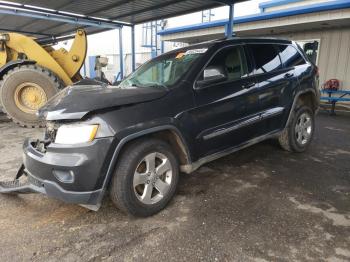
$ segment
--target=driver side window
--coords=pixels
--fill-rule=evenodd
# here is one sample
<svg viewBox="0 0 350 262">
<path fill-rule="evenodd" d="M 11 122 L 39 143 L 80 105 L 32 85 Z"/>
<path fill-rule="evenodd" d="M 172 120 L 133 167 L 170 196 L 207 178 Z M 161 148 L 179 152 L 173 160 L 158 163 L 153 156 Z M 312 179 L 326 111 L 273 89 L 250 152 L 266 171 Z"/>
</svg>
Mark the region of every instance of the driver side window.
<svg viewBox="0 0 350 262">
<path fill-rule="evenodd" d="M 208 76 L 213 68 L 218 68 L 222 70 L 226 77 L 228 81 L 238 80 L 244 77 L 248 76 L 248 68 L 244 50 L 242 46 L 231 47 L 225 48 L 217 53 L 214 57 L 206 67 L 202 74 L 200 78 L 201 80 L 205 80 Z"/>
</svg>

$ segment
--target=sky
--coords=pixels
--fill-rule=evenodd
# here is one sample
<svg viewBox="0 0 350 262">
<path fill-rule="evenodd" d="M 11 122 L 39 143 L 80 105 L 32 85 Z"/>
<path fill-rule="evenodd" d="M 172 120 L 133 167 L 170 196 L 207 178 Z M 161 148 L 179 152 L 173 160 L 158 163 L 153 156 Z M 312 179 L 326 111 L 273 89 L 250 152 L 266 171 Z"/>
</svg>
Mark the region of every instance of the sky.
<svg viewBox="0 0 350 262">
<path fill-rule="evenodd" d="M 90 36 L 88 38 L 88 56 L 96 55 L 119 54 L 118 36 L 118 32 L 115 30 L 113 30 Z M 202 19 L 202 15 L 200 11 L 196 13 L 168 19 L 167 28 L 169 28 L 187 25 L 201 23 Z M 234 13 L 234 17 L 247 15 L 256 13 L 260 12 L 259 7 L 259 2 L 265 2 L 268 0 L 252 0 L 236 4 Z M 124 53 L 131 53 L 131 33 L 129 27 L 123 27 L 123 45 Z M 135 29 L 136 35 L 136 52 L 149 52 L 149 49 L 141 47 L 142 37 L 142 25 L 138 25 Z M 211 10 L 215 17 L 212 17 L 212 21 L 217 20 L 228 18 L 228 7 L 221 7 Z"/>
<path fill-rule="evenodd" d="M 113 79 L 115 72 L 119 72 L 119 58 L 114 55 L 119 54 L 119 32 L 116 30 L 112 30 L 101 33 L 88 36 L 88 45 L 87 58 L 85 61 L 86 68 L 89 68 L 89 56 L 97 56 L 95 55 L 107 56 L 109 60 L 108 67 L 108 73 L 105 71 L 107 78 Z M 195 13 L 167 19 L 167 23 L 166 28 L 170 28 L 194 24 L 198 24 L 202 22 L 202 12 L 197 12 Z M 259 3 L 269 1 L 267 0 L 251 0 L 241 3 L 235 4 L 234 16 L 236 17 L 248 15 L 260 12 Z M 151 49 L 142 47 L 142 25 L 136 25 L 135 30 L 136 54 L 141 53 L 150 53 Z M 123 27 L 123 54 L 131 54 L 131 29 L 128 27 Z M 227 19 L 229 15 L 229 6 L 219 7 L 221 8 L 212 9 L 212 21 L 223 19 Z M 136 55 L 136 61 L 137 65 L 144 62 L 150 58 L 150 55 Z M 73 41 L 68 41 L 60 44 L 55 48 L 63 47 L 68 50 L 72 42 Z M 128 61 L 124 66 L 127 73 L 131 72 L 131 59 L 129 55 Z M 167 44 L 168 50 L 176 47 L 172 42 L 171 44 Z"/>
<path fill-rule="evenodd" d="M 248 15 L 260 12 L 259 3 L 268 1 L 266 0 L 252 0 L 236 4 L 235 5 L 234 15 L 235 17 Z M 169 19 L 169 28 L 193 24 L 200 23 L 202 18 L 201 12 L 196 12 L 198 13 L 181 16 L 174 18 Z M 212 14 L 214 14 L 212 21 L 228 18 L 229 7 L 227 6 L 217 8 L 212 10 Z"/>
</svg>

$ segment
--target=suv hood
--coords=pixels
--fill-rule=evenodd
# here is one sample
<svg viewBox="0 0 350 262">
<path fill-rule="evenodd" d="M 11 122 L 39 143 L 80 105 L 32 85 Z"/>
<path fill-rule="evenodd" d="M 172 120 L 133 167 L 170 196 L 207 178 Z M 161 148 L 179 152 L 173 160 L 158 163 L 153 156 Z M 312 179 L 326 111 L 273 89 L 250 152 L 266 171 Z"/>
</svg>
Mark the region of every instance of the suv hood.
<svg viewBox="0 0 350 262">
<path fill-rule="evenodd" d="M 38 112 L 39 117 L 48 121 L 57 120 L 76 120 L 80 119 L 90 112 L 103 109 L 151 101 L 162 97 L 168 93 L 167 89 L 153 87 L 145 88 L 140 88 L 134 87 L 126 89 L 122 89 L 116 86 L 96 85 L 82 85 L 80 86 L 71 86 L 64 89 L 49 100 Z"/>
</svg>

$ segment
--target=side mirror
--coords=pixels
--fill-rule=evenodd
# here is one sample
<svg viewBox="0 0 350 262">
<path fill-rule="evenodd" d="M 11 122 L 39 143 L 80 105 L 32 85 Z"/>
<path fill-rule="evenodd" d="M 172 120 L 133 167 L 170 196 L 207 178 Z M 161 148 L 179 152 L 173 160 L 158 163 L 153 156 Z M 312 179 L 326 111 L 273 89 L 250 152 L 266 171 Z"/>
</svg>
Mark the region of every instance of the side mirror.
<svg viewBox="0 0 350 262">
<path fill-rule="evenodd" d="M 196 82 L 196 85 L 198 89 L 204 88 L 212 84 L 214 84 L 218 82 L 222 82 L 227 80 L 227 76 L 223 68 L 218 66 L 211 66 L 206 68 L 205 68 L 203 72 L 203 80 L 200 80 Z"/>
</svg>

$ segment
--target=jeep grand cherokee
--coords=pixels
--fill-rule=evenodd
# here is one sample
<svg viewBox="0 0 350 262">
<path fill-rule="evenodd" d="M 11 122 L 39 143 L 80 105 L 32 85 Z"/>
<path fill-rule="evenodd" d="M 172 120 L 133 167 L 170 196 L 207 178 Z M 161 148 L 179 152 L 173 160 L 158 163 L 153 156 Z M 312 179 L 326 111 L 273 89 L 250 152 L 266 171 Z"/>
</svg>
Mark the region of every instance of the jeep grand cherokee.
<svg viewBox="0 0 350 262">
<path fill-rule="evenodd" d="M 146 63 L 116 86 L 86 80 L 63 90 L 48 102 L 38 113 L 48 124 L 42 141 L 27 139 L 24 143 L 24 164 L 20 170 L 28 178 L 24 185 L 17 180 L 11 185 L 4 183 L 0 184 L 0 192 L 22 191 L 43 193 L 67 202 L 80 204 L 97 211 L 105 193 L 109 192 L 111 198 L 118 208 L 135 216 L 148 216 L 156 213 L 165 207 L 175 194 L 180 172 L 191 173 L 203 164 L 269 138 L 277 138 L 284 149 L 294 152 L 303 152 L 310 144 L 314 131 L 314 117 L 319 105 L 318 76 L 317 67 L 310 62 L 298 45 L 293 42 L 285 40 L 254 38 L 233 38 L 194 45 L 166 53 Z"/>
</svg>

